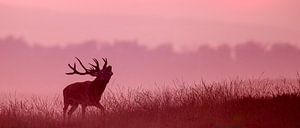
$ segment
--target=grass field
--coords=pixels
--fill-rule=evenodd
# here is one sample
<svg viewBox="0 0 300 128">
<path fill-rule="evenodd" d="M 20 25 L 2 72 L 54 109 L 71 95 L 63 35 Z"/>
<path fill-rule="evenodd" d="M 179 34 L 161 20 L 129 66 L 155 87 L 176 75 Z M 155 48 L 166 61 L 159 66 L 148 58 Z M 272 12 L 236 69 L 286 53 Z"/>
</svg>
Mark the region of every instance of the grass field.
<svg viewBox="0 0 300 128">
<path fill-rule="evenodd" d="M 270 127 L 275 128 L 300 128 L 300 80 L 277 79 L 279 80 L 262 79 L 242 80 L 237 79 L 217 82 L 201 82 L 193 84 L 187 84 L 183 82 L 175 83 L 174 87 L 166 88 L 161 88 L 154 90 L 132 89 L 120 89 L 116 91 L 107 90 L 101 102 L 106 108 L 105 114 L 95 108 L 89 107 L 86 118 L 82 120 L 80 114 L 80 109 L 77 110 L 70 122 L 62 122 L 62 97 L 58 96 L 50 99 L 35 97 L 24 99 L 20 99 L 8 96 L 8 99 L 3 99 L 0 105 L 0 128 L 201 128 L 266 128 Z"/>
</svg>

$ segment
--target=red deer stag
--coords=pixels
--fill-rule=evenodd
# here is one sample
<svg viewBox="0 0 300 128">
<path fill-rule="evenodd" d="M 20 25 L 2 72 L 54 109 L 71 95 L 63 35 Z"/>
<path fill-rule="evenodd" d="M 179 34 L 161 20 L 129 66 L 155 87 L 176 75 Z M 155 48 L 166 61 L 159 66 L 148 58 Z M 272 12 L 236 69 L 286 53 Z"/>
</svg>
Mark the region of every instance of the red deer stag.
<svg viewBox="0 0 300 128">
<path fill-rule="evenodd" d="M 94 106 L 100 109 L 104 112 L 104 108 L 99 102 L 104 91 L 110 79 L 113 74 L 112 70 L 112 66 L 107 66 L 107 59 L 103 57 L 104 64 L 102 69 L 99 68 L 99 63 L 97 59 L 93 59 L 96 65 L 89 63 L 92 67 L 89 68 L 91 69 L 87 69 L 77 57 L 76 58 L 79 63 L 85 71 L 86 72 L 79 72 L 76 68 L 76 64 L 75 62 L 73 68 L 69 63 L 68 65 L 73 71 L 74 72 L 66 73 L 68 75 L 78 74 L 79 75 L 90 75 L 97 78 L 92 81 L 78 82 L 71 84 L 64 88 L 63 93 L 64 102 L 63 113 L 64 120 L 65 118 L 68 107 L 71 105 L 71 109 L 68 112 L 68 119 L 70 119 L 73 112 L 77 109 L 80 104 L 82 108 L 82 117 L 84 118 L 85 114 L 85 110 L 87 106 Z"/>
</svg>

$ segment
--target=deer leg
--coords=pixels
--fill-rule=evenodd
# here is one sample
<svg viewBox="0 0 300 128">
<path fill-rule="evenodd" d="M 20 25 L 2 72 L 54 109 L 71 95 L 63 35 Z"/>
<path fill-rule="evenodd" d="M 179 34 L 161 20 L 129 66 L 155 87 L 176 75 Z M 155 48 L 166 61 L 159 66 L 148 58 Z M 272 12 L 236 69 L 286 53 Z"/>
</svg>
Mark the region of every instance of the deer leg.
<svg viewBox="0 0 300 128">
<path fill-rule="evenodd" d="M 105 116 L 105 108 L 103 107 L 104 106 L 99 103 L 98 102 L 95 106 L 99 109 L 100 109 L 103 115 Z"/>
<path fill-rule="evenodd" d="M 106 120 L 106 117 L 105 108 L 103 107 L 104 106 L 99 103 L 98 102 L 95 106 L 99 109 L 101 110 L 103 118 L 102 121 L 104 122 L 102 122 L 104 126 L 105 128 L 106 126 L 106 122 L 105 124 Z"/>
<path fill-rule="evenodd" d="M 82 118 L 85 118 L 86 109 L 87 105 L 81 105 L 82 109 Z"/>
<path fill-rule="evenodd" d="M 72 113 L 77 109 L 78 105 L 79 104 L 73 104 L 71 108 L 68 112 L 68 119 L 70 120 Z"/>
<path fill-rule="evenodd" d="M 102 105 L 99 103 L 95 105 L 97 108 L 104 112 L 105 110 L 106 109 L 102 106 L 104 105 Z"/>
<path fill-rule="evenodd" d="M 63 109 L 63 119 L 65 120 L 66 113 L 69 105 L 68 103 L 65 103 Z"/>
</svg>

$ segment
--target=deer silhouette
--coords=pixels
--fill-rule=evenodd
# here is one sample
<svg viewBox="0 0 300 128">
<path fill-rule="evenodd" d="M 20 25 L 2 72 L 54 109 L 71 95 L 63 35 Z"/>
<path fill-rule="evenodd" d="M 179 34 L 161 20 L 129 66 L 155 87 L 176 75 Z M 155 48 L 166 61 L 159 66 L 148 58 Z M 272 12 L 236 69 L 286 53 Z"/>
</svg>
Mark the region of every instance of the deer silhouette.
<svg viewBox="0 0 300 128">
<path fill-rule="evenodd" d="M 68 112 L 68 119 L 70 119 L 73 112 L 77 109 L 80 104 L 82 108 L 82 118 L 86 117 L 85 116 L 86 108 L 88 106 L 94 106 L 100 109 L 101 109 L 103 113 L 105 109 L 99 102 L 104 91 L 110 79 L 113 74 L 112 70 L 112 66 L 107 66 L 107 59 L 102 58 L 104 62 L 103 68 L 101 69 L 99 68 L 99 64 L 98 60 L 94 58 L 93 61 L 94 61 L 96 65 L 89 63 L 91 67 L 88 69 L 84 66 L 82 62 L 76 57 L 79 63 L 85 71 L 86 72 L 79 72 L 76 68 L 76 64 L 75 62 L 73 67 L 69 63 L 68 65 L 73 71 L 74 72 L 66 73 L 68 75 L 78 74 L 79 75 L 90 75 L 96 78 L 92 81 L 79 82 L 73 83 L 69 85 L 63 89 L 63 98 L 64 102 L 63 113 L 63 118 L 65 119 L 68 107 L 71 106 L 71 108 Z"/>
</svg>

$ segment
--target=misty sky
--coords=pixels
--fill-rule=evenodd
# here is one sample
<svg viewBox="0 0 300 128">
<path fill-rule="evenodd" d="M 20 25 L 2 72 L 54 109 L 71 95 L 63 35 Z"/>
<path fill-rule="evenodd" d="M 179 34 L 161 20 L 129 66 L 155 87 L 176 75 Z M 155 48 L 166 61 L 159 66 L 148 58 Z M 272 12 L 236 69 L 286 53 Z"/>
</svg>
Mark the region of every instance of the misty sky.
<svg viewBox="0 0 300 128">
<path fill-rule="evenodd" d="M 163 43 L 174 43 L 176 48 L 184 49 L 188 49 L 200 44 L 208 44 L 215 45 L 223 43 L 233 44 L 242 43 L 251 40 L 262 42 L 268 44 L 280 42 L 289 42 L 295 44 L 299 43 L 300 39 L 300 1 L 296 0 L 163 0 L 124 0 L 120 1 L 110 0 L 78 0 L 74 1 L 64 0 L 0 0 L 0 36 L 4 37 L 8 35 L 13 35 L 25 38 L 29 43 L 37 43 L 45 45 L 65 45 L 68 43 L 76 43 L 88 40 L 96 40 L 104 42 L 113 42 L 117 40 L 125 40 L 134 41 L 151 46 L 157 46 Z"/>
<path fill-rule="evenodd" d="M 294 58 L 300 58 L 300 49 L 290 44 L 275 44 L 268 48 L 263 46 L 258 42 L 250 42 L 230 47 L 227 45 L 223 45 L 216 48 L 212 48 L 208 46 L 199 46 L 196 51 L 174 52 L 171 45 L 161 45 L 153 49 L 148 48 L 135 42 L 121 42 L 113 44 L 100 44 L 96 41 L 84 42 L 80 44 L 74 44 L 63 47 L 46 47 L 38 45 L 30 45 L 24 40 L 12 37 L 0 38 L 0 58 L 1 62 L 0 71 L 0 91 L 32 92 L 39 93 L 60 93 L 63 88 L 69 84 L 78 81 L 85 81 L 95 79 L 93 77 L 77 75 L 66 75 L 65 73 L 71 71 L 67 65 L 68 63 L 72 64 L 74 62 L 78 63 L 74 57 L 79 57 L 85 65 L 92 62 L 92 58 L 98 58 L 102 65 L 101 57 L 107 57 L 111 66 L 112 64 L 114 74 L 109 84 L 109 88 L 116 88 L 120 87 L 131 88 L 138 88 L 136 87 L 148 88 L 181 85 L 181 84 L 192 85 L 201 81 L 220 81 L 228 79 L 257 79 L 262 80 L 266 78 L 274 79 L 280 79 L 284 78 L 291 79 L 296 78 L 297 74 L 300 70 L 300 61 Z M 83 70 L 78 65 L 79 71 Z"/>
</svg>

